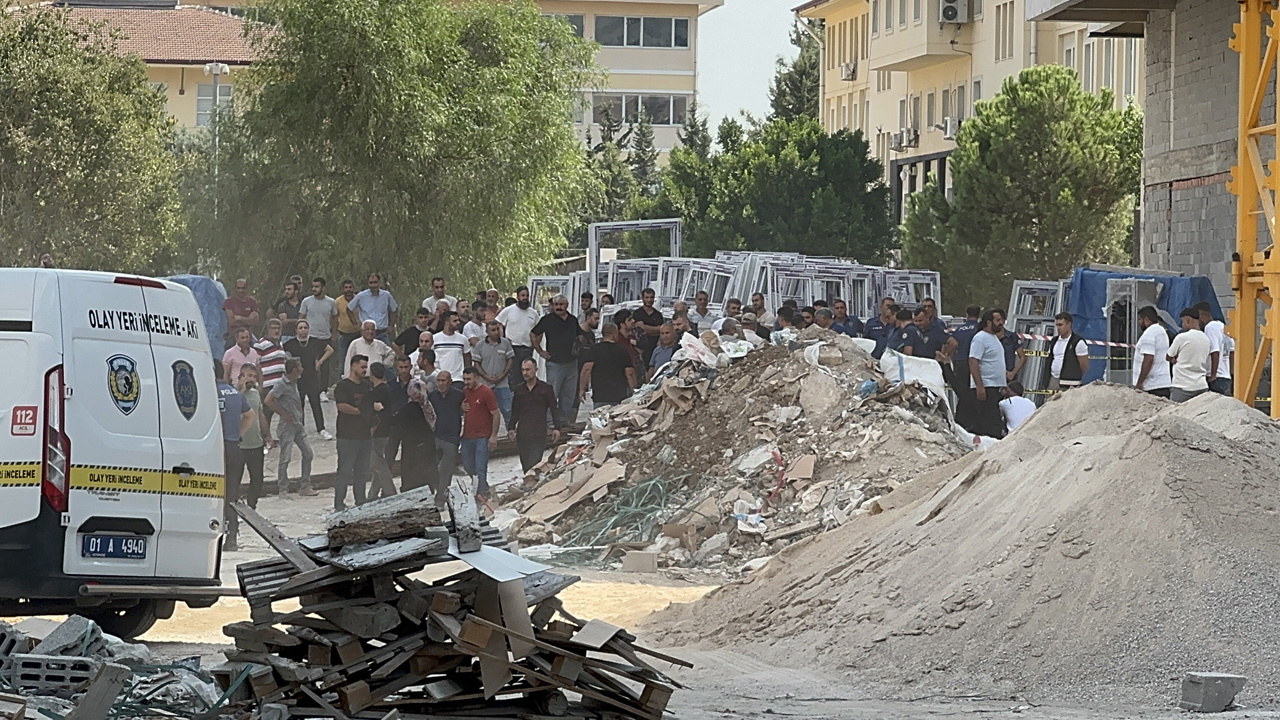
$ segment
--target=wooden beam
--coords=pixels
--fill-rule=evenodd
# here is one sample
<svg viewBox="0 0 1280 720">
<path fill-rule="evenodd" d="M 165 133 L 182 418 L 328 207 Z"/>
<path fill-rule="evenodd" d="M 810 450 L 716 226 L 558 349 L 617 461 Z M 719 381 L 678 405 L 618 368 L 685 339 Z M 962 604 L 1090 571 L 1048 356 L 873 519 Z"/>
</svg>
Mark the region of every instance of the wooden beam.
<svg viewBox="0 0 1280 720">
<path fill-rule="evenodd" d="M 300 571 L 315 570 L 319 566 L 306 554 L 298 544 L 286 536 L 273 524 L 244 503 L 237 502 L 232 506 L 238 515 L 274 549 L 286 560 Z"/>
</svg>

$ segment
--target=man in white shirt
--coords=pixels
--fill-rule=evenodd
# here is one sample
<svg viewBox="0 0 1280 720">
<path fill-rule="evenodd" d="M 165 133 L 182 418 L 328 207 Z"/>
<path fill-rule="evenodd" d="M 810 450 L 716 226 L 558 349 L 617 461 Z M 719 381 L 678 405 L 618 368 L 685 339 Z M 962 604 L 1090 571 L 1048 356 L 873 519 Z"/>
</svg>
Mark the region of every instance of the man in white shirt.
<svg viewBox="0 0 1280 720">
<path fill-rule="evenodd" d="M 1064 391 L 1081 385 L 1089 367 L 1088 347 L 1082 336 L 1073 332 L 1073 316 L 1066 311 L 1055 315 L 1055 325 L 1057 332 L 1052 347 L 1050 390 L 1056 391 L 1060 390 Z"/>
<path fill-rule="evenodd" d="M 515 354 L 512 368 L 521 368 L 524 360 L 533 359 L 533 349 L 530 334 L 539 319 L 539 312 L 531 306 L 529 288 L 522 286 L 516 290 L 516 303 L 506 307 L 495 317 L 503 327 L 506 338 L 511 342 Z M 509 385 L 514 392 L 516 386 L 523 383 L 520 372 L 509 373 Z"/>
<path fill-rule="evenodd" d="M 361 326 L 361 336 L 353 341 L 350 345 L 343 363 L 344 372 L 349 375 L 351 362 L 356 355 L 362 355 L 368 358 L 370 363 L 380 362 L 387 366 L 394 366 L 395 353 L 386 343 L 376 337 L 378 329 L 375 320 L 365 320 Z"/>
<path fill-rule="evenodd" d="M 1151 306 L 1145 306 L 1138 311 L 1138 321 L 1144 329 L 1136 345 L 1133 367 L 1133 380 L 1135 389 L 1169 399 L 1172 382 L 1170 367 L 1166 359 L 1169 354 L 1170 346 L 1168 335 L 1155 308 Z"/>
<path fill-rule="evenodd" d="M 448 303 L 448 309 L 453 310 L 457 310 L 457 299 L 445 293 L 446 286 L 445 281 L 442 277 L 436 277 L 432 279 L 432 295 L 427 298 L 423 301 L 421 306 L 435 311 L 441 301 Z"/>
<path fill-rule="evenodd" d="M 463 334 L 470 347 L 474 347 L 485 340 L 487 335 L 486 326 L 489 315 L 489 307 L 487 303 L 477 300 L 471 306 L 472 318 L 464 325 Z"/>
<path fill-rule="evenodd" d="M 1014 380 L 1009 382 L 1004 391 L 1004 398 L 1000 403 L 1000 409 L 1002 417 L 1005 423 L 1006 433 L 1010 433 L 1026 421 L 1036 410 L 1035 403 L 1023 396 L 1024 389 L 1020 381 Z"/>
<path fill-rule="evenodd" d="M 995 334 L 997 330 L 994 319 L 997 313 L 1003 315 L 1003 309 L 989 309 L 982 316 L 978 330 L 971 342 L 969 359 L 971 379 L 970 383 L 976 398 L 976 415 L 973 419 L 973 433 L 995 438 L 1004 437 L 1004 424 L 999 405 L 1003 392 L 1008 382 L 1006 374 L 1004 346 Z"/>
<path fill-rule="evenodd" d="M 444 330 L 434 335 L 433 346 L 436 356 L 436 367 L 439 372 L 448 372 L 453 383 L 460 389 L 463 384 L 462 376 L 470 353 L 470 346 L 465 337 L 458 331 L 462 321 L 455 311 L 447 311 L 441 323 Z M 460 378 L 454 381 L 453 377 Z"/>
<path fill-rule="evenodd" d="M 691 324 L 696 332 L 700 332 L 705 329 L 710 329 L 711 324 L 719 317 L 709 309 L 709 294 L 704 290 L 698 291 L 695 297 L 695 308 L 690 310 L 688 314 Z M 704 323 L 709 327 L 703 328 Z"/>
<path fill-rule="evenodd" d="M 1234 339 L 1229 335 L 1224 334 L 1222 345 L 1222 353 L 1218 369 L 1218 378 L 1223 388 L 1224 394 L 1230 396 L 1234 394 L 1233 383 L 1233 374 L 1235 343 Z"/>
<path fill-rule="evenodd" d="M 1209 341 L 1210 345 L 1210 357 L 1206 367 L 1208 385 L 1211 390 L 1220 394 L 1230 394 L 1230 383 L 1221 378 L 1220 368 L 1224 362 L 1223 349 L 1225 330 L 1224 323 L 1213 318 L 1212 313 L 1212 306 L 1205 300 L 1193 306 L 1197 311 L 1200 325 Z"/>
<path fill-rule="evenodd" d="M 1186 308 L 1179 314 L 1184 331 L 1171 342 L 1167 360 L 1174 363 L 1170 398 L 1176 402 L 1184 402 L 1208 391 L 1206 367 L 1210 354 L 1210 342 L 1199 326 L 1199 312 L 1194 308 Z"/>
</svg>

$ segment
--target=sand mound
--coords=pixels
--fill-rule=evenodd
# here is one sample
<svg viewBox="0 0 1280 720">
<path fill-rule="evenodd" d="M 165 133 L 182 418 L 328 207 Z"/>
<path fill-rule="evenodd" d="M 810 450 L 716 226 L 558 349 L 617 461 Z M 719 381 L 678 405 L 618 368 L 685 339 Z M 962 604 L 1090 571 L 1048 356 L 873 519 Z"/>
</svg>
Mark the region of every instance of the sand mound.
<svg viewBox="0 0 1280 720">
<path fill-rule="evenodd" d="M 1033 699 L 1104 700 L 1165 704 L 1176 698 L 1179 677 L 1188 670 L 1235 672 L 1251 678 L 1241 701 L 1251 705 L 1280 702 L 1280 544 L 1275 541 L 1280 502 L 1280 426 L 1234 400 L 1210 394 L 1180 406 L 1116 386 L 1091 385 L 1048 402 L 1025 426 L 994 448 L 931 471 L 884 498 L 886 513 L 862 518 L 788 549 L 755 575 L 720 589 L 698 603 L 674 607 L 654 617 L 650 629 L 666 642 L 764 646 L 772 656 L 852 670 L 877 692 L 918 695 L 925 691 L 1023 694 Z"/>
</svg>

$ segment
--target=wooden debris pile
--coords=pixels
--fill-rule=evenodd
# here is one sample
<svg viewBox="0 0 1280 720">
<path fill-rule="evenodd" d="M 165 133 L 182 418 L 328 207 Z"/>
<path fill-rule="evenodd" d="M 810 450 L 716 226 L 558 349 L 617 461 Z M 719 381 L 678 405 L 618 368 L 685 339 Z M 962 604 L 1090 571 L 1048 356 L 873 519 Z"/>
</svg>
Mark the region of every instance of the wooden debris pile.
<svg viewBox="0 0 1280 720">
<path fill-rule="evenodd" d="M 689 664 L 635 644 L 633 635 L 601 621 L 583 622 L 566 611 L 556 595 L 579 579 L 558 574 L 506 551 L 502 536 L 478 517 L 473 499 L 460 489 L 450 494 L 450 509 L 457 522 L 443 522 L 427 487 L 330 515 L 326 534 L 291 540 L 251 509 L 239 504 L 235 510 L 280 553 L 280 558 L 247 563 L 237 567 L 241 588 L 251 608 L 251 621 L 230 624 L 223 629 L 237 647 L 226 654 L 229 662 L 215 671 L 232 704 L 265 717 L 308 716 L 379 718 L 397 710 L 402 718 L 461 715 L 490 717 L 545 716 L 660 718 L 677 683 L 650 663 Z"/>
</svg>

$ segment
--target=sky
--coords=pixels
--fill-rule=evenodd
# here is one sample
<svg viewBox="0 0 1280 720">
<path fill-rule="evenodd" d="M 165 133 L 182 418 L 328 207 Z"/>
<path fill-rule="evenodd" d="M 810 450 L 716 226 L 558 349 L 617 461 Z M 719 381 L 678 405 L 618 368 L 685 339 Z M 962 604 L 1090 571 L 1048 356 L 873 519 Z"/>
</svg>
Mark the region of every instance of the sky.
<svg viewBox="0 0 1280 720">
<path fill-rule="evenodd" d="M 789 35 L 793 17 L 790 9 L 804 0 L 725 0 L 725 4 L 701 17 L 699 29 L 699 110 L 707 114 L 712 130 L 724 116 L 737 116 L 742 109 L 762 118 L 769 111 L 768 86 L 774 73 L 775 61 L 779 56 L 794 58 L 797 49 L 790 44 Z"/>
</svg>

